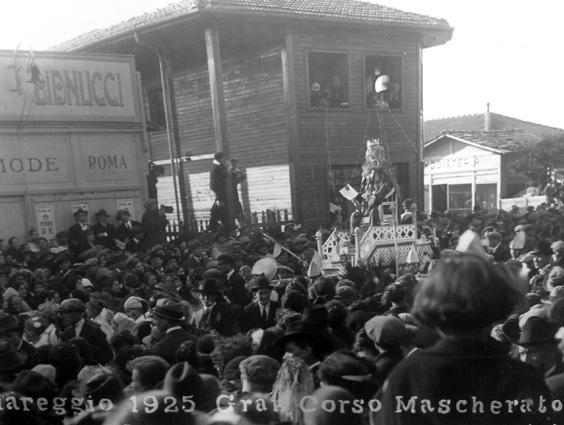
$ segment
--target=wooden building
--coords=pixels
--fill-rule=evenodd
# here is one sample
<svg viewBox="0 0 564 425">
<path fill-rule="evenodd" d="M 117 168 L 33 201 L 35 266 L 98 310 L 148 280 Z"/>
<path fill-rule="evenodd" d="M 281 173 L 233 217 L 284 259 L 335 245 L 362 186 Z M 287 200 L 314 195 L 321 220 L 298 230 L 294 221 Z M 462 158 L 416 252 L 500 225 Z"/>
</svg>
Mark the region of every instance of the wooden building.
<svg viewBox="0 0 564 425">
<path fill-rule="evenodd" d="M 347 182 L 358 184 L 366 139 L 376 137 L 385 139 L 404 197 L 422 198 L 422 118 L 421 63 L 422 49 L 446 43 L 452 37 L 452 28 L 443 20 L 369 3 L 351 0 L 201 0 L 180 2 L 105 29 L 85 34 L 55 48 L 59 50 L 134 54 L 142 78 L 147 114 L 151 127 L 148 157 L 158 162 L 183 157 L 187 151 L 207 159 L 178 163 L 178 187 L 186 216 L 205 217 L 212 204 L 209 188 L 210 154 L 219 149 L 238 159 L 238 166 L 247 172 L 247 181 L 241 186 L 240 195 L 245 211 L 290 210 L 293 218 L 306 225 L 314 226 L 327 223 L 330 203 L 344 204 L 337 191 Z M 377 72 L 391 77 L 389 109 L 380 111 L 372 105 L 371 92 Z M 171 172 L 159 181 L 159 202 L 172 204 Z M 162 86 L 168 86 L 171 92 L 169 129 L 172 143 L 168 144 Z M 164 61 L 160 69 L 157 52 Z"/>
<path fill-rule="evenodd" d="M 2 97 L 0 105 L 0 227 L 3 239 L 17 235 L 21 240 L 32 227 L 42 236 L 51 239 L 74 223 L 73 212 L 78 208 L 87 209 L 92 219 L 95 212 L 103 208 L 112 213 L 126 206 L 135 217 L 141 218 L 145 196 L 143 171 L 139 167 L 144 161 L 144 146 L 146 142 L 140 84 L 133 57 L 98 54 L 35 52 L 32 56 L 29 52 L 0 51 L 0 90 Z"/>
</svg>

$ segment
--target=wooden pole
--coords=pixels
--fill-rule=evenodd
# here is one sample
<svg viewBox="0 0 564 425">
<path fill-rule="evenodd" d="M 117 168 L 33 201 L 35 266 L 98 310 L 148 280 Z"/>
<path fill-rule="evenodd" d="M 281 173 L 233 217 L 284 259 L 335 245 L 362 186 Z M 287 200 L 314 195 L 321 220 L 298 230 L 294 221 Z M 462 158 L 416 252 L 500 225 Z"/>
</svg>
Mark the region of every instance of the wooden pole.
<svg viewBox="0 0 564 425">
<path fill-rule="evenodd" d="M 205 38 L 211 98 L 214 127 L 214 131 L 217 151 L 223 152 L 228 160 L 230 152 L 227 131 L 227 121 L 223 88 L 223 81 L 222 64 L 220 51 L 219 34 L 216 28 L 207 28 L 205 31 Z M 227 196 L 226 203 L 226 230 L 228 234 L 234 228 L 234 209 L 231 176 L 231 172 L 227 172 L 226 189 Z"/>
</svg>

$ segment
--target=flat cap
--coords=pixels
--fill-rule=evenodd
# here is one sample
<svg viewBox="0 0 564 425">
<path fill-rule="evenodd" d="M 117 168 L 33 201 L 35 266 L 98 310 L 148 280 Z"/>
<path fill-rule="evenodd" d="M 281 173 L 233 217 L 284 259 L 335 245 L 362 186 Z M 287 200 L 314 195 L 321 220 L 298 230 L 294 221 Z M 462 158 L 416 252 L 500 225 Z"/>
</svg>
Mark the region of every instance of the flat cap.
<svg viewBox="0 0 564 425">
<path fill-rule="evenodd" d="M 64 300 L 63 300 L 60 305 L 60 311 L 63 312 L 84 312 L 86 308 L 86 306 L 84 302 L 77 298 L 72 298 Z"/>
<path fill-rule="evenodd" d="M 394 316 L 376 316 L 365 323 L 364 328 L 368 337 L 376 344 L 386 346 L 401 345 L 408 338 L 408 333 L 405 325 L 400 319 Z"/>
</svg>

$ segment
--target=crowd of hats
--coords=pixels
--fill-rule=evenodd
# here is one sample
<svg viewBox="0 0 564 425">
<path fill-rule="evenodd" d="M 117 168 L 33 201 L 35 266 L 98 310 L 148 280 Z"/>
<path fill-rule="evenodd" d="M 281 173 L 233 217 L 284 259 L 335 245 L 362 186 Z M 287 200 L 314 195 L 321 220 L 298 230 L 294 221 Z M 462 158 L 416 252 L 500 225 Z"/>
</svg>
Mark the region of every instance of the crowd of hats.
<svg viewBox="0 0 564 425">
<path fill-rule="evenodd" d="M 511 347 L 558 346 L 564 324 L 564 259 L 561 265 L 553 257 L 564 250 L 564 216 L 560 210 L 543 206 L 533 209 L 491 213 L 477 211 L 470 214 L 433 213 L 420 222 L 420 235 L 434 248 L 434 256 L 416 267 L 400 268 L 402 276 L 396 276 L 394 267 L 359 267 L 339 276 L 307 276 L 307 264 L 316 249 L 313 232 L 304 232 L 297 226 L 269 229 L 269 235 L 301 259 L 284 252 L 274 260 L 275 243 L 256 232 L 229 238 L 206 232 L 127 256 L 123 251 L 92 250 L 78 259 L 67 252 L 39 254 L 6 246 L 0 258 L 0 281 L 3 303 L 0 313 L 0 383 L 5 393 L 51 398 L 69 393 L 89 397 L 94 401 L 106 398 L 118 402 L 129 396 L 139 396 L 134 381 L 140 380 L 156 399 L 166 394 L 176 397 L 191 396 L 196 408 L 207 416 L 192 416 L 192 420 L 255 424 L 286 420 L 298 423 L 361 423 L 364 419 L 349 412 L 332 416 L 317 409 L 309 416 L 289 408 L 262 414 L 234 409 L 234 416 L 214 417 L 218 397 L 226 393 L 239 399 L 263 397 L 269 402 L 294 400 L 284 392 L 308 392 L 317 400 L 369 399 L 375 396 L 391 371 L 410 350 L 431 347 L 442 335 L 410 312 L 421 281 L 444 259 L 465 255 L 478 255 L 485 261 L 494 261 L 490 248 L 505 244 L 511 253 L 507 266 L 522 269 L 532 283 L 524 289 L 523 303 L 491 329 L 491 337 Z M 267 289 L 281 305 L 273 327 L 226 336 L 214 331 L 204 333 L 191 329 L 190 320 L 203 304 L 199 298 L 209 296 L 231 303 L 219 256 L 235 264 L 250 299 Z M 104 364 L 97 364 L 90 341 L 80 338 L 63 339 L 62 318 L 74 315 L 102 320 L 104 314 L 112 319 L 104 322 L 114 358 Z M 160 336 L 153 325 L 158 320 L 195 332 L 197 339 L 184 342 L 171 357 L 174 363 L 155 355 L 150 348 Z M 117 408 L 109 416 L 98 410 L 72 419 L 80 423 L 146 423 Z M 49 331 L 58 336 L 58 343 L 23 349 L 15 334 L 30 346 Z M 41 412 L 33 423 L 61 423 L 59 416 Z M 137 310 L 147 319 L 143 333 L 127 312 Z M 314 360 L 306 364 L 296 353 L 309 352 L 302 347 L 310 347 Z M 535 269 L 535 260 L 541 257 L 550 259 L 550 268 Z M 295 272 L 293 277 L 281 276 L 284 267 Z M 103 208 L 96 215 L 110 216 Z M 293 356 L 283 352 L 295 348 Z M 0 411 L 0 423 L 7 421 Z M 314 391 L 321 381 L 325 386 Z"/>
</svg>

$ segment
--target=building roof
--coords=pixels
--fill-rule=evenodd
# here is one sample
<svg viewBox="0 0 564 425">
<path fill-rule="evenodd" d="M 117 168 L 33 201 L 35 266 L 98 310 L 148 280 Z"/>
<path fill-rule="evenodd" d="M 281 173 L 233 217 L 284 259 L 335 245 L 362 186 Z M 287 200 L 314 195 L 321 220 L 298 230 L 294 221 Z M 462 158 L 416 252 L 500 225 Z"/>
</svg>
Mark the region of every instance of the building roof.
<svg viewBox="0 0 564 425">
<path fill-rule="evenodd" d="M 452 29 L 446 20 L 404 11 L 389 7 L 363 1 L 353 0 L 184 0 L 145 14 L 138 16 L 103 29 L 99 29 L 86 33 L 52 48 L 52 50 L 66 51 L 80 49 L 112 39 L 140 29 L 154 26 L 200 12 L 222 14 L 233 14 L 253 16 L 299 18 L 305 18 L 356 23 L 362 22 L 369 23 L 395 25 L 425 29 L 442 33 L 444 37 L 426 43 L 426 46 L 440 44 L 449 40 L 452 34 Z"/>
<path fill-rule="evenodd" d="M 448 133 L 469 131 L 472 132 L 484 132 L 485 114 L 474 114 L 441 118 L 430 120 L 426 120 L 424 124 L 424 140 L 427 141 L 432 139 L 444 132 Z M 495 113 L 489 111 L 490 117 L 490 128 L 492 131 L 513 130 L 522 130 L 532 135 L 536 138 L 541 138 L 548 135 L 559 134 L 564 133 L 563 129 L 542 125 Z"/>
<path fill-rule="evenodd" d="M 426 147 L 444 138 L 449 138 L 480 147 L 482 147 L 493 152 L 502 154 L 512 152 L 517 152 L 521 151 L 532 143 L 538 143 L 543 137 L 525 130 L 513 129 L 509 130 L 473 131 L 446 131 L 434 137 L 424 144 Z"/>
</svg>

